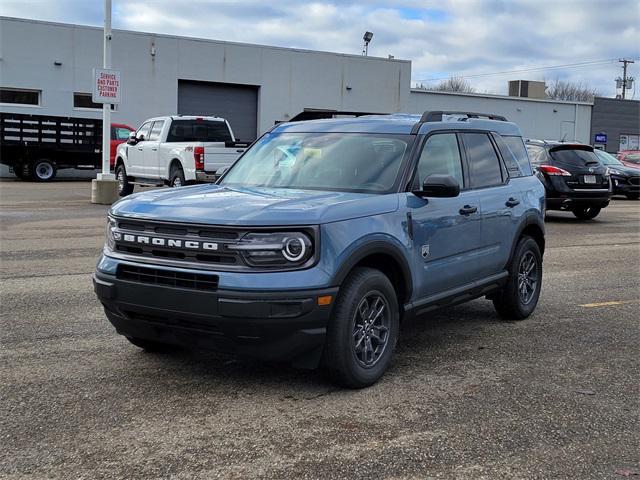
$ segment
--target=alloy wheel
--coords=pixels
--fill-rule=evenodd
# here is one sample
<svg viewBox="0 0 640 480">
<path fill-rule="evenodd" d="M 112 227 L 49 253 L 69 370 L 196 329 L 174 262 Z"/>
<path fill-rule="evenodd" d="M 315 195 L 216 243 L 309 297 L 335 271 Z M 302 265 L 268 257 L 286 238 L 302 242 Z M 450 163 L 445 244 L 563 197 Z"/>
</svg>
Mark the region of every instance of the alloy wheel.
<svg viewBox="0 0 640 480">
<path fill-rule="evenodd" d="M 389 337 L 390 313 L 388 302 L 384 296 L 378 291 L 371 291 L 364 296 L 360 301 L 354 314 L 354 321 L 352 347 L 356 358 L 359 364 L 367 368 L 374 366 L 382 356 L 387 346 Z"/>
<path fill-rule="evenodd" d="M 524 306 L 530 303 L 534 297 L 538 287 L 538 267 L 536 259 L 532 251 L 527 251 L 523 256 L 520 262 L 518 270 L 518 290 L 521 302 Z"/>
</svg>

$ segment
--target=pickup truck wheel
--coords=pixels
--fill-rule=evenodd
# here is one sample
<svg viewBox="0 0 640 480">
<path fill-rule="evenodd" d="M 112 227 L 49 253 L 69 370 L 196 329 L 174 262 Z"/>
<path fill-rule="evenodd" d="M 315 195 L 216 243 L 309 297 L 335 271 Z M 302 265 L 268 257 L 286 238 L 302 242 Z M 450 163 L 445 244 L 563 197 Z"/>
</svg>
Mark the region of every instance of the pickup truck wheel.
<svg viewBox="0 0 640 480">
<path fill-rule="evenodd" d="M 588 206 L 586 207 L 577 207 L 572 210 L 572 212 L 578 219 L 585 220 L 589 220 L 594 218 L 601 212 L 601 207 Z"/>
<path fill-rule="evenodd" d="M 542 282 L 542 258 L 539 247 L 535 240 L 528 236 L 523 236 L 519 241 L 510 266 L 507 284 L 501 291 L 492 297 L 495 309 L 502 318 L 509 320 L 521 320 L 526 318 L 535 310 L 540 294 Z"/>
<path fill-rule="evenodd" d="M 45 182 L 53 180 L 55 178 L 57 170 L 55 163 L 47 159 L 41 159 L 33 163 L 32 169 L 32 175 L 33 179 L 39 182 Z"/>
<path fill-rule="evenodd" d="M 181 167 L 174 166 L 171 170 L 169 186 L 173 187 L 180 187 L 186 185 L 184 173 Z"/>
<path fill-rule="evenodd" d="M 126 336 L 127 340 L 134 345 L 148 352 L 153 353 L 167 353 L 177 349 L 171 345 L 162 343 L 139 338 L 135 337 L 130 337 Z"/>
<path fill-rule="evenodd" d="M 385 372 L 391 361 L 399 333 L 399 313 L 398 302 L 394 288 L 388 278 L 381 271 L 371 268 L 357 268 L 349 275 L 341 288 L 327 328 L 327 335 L 323 361 L 324 368 L 336 383 L 348 388 L 361 388 L 374 384 Z"/>
<path fill-rule="evenodd" d="M 116 179 L 118 183 L 118 193 L 120 197 L 124 197 L 131 194 L 134 188 L 134 185 L 128 182 L 126 171 L 124 164 L 120 163 L 116 168 L 115 173 Z"/>
</svg>

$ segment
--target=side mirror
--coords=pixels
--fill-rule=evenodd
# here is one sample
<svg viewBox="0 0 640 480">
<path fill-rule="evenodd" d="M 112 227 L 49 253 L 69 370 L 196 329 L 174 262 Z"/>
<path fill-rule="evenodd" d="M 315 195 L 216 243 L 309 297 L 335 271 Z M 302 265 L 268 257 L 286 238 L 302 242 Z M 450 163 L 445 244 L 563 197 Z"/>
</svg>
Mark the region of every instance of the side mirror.
<svg viewBox="0 0 640 480">
<path fill-rule="evenodd" d="M 129 135 L 127 142 L 127 144 L 131 145 L 135 145 L 137 142 L 136 132 L 131 132 Z"/>
<path fill-rule="evenodd" d="M 457 197 L 460 192 L 460 186 L 457 180 L 453 177 L 449 175 L 436 174 L 427 176 L 422 186 L 421 190 L 412 192 L 419 197 Z"/>
</svg>

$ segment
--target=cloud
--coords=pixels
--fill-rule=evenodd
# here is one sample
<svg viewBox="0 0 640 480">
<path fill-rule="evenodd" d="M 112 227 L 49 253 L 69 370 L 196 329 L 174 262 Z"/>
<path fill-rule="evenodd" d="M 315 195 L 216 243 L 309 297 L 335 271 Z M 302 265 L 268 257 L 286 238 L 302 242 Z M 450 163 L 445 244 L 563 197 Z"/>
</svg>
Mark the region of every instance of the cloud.
<svg viewBox="0 0 640 480">
<path fill-rule="evenodd" d="M 388 54 L 411 60 L 413 81 L 434 84 L 437 78 L 453 75 L 466 76 L 478 90 L 505 94 L 507 80 L 517 78 L 535 80 L 559 78 L 584 82 L 596 87 L 604 95 L 614 96 L 615 92 L 614 78 L 621 74 L 617 58 L 622 57 L 640 58 L 640 4 L 635 0 L 451 0 L 447 2 L 431 0 L 335 0 L 327 2 L 301 0 L 268 4 L 262 1 L 206 0 L 113 0 L 115 28 L 253 43 L 359 54 L 362 48 L 362 35 L 366 29 L 375 33 L 368 54 L 385 58 Z M 0 14 L 64 22 L 102 25 L 102 2 L 81 0 L 2 0 Z M 587 66 L 487 76 L 491 73 L 606 59 L 611 61 Z M 630 72 L 636 72 L 640 61 Z"/>
</svg>

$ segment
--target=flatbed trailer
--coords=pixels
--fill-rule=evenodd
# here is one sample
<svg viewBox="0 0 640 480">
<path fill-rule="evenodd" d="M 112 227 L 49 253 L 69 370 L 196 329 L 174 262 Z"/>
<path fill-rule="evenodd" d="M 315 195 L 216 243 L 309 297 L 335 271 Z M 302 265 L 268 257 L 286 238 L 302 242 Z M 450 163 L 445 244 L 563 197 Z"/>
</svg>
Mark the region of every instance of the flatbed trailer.
<svg viewBox="0 0 640 480">
<path fill-rule="evenodd" d="M 19 178 L 25 180 L 48 181 L 53 179 L 59 169 L 96 169 L 101 167 L 102 137 L 102 120 L 85 118 L 38 115 L 0 112 L 0 164 L 8 165 Z"/>
</svg>

